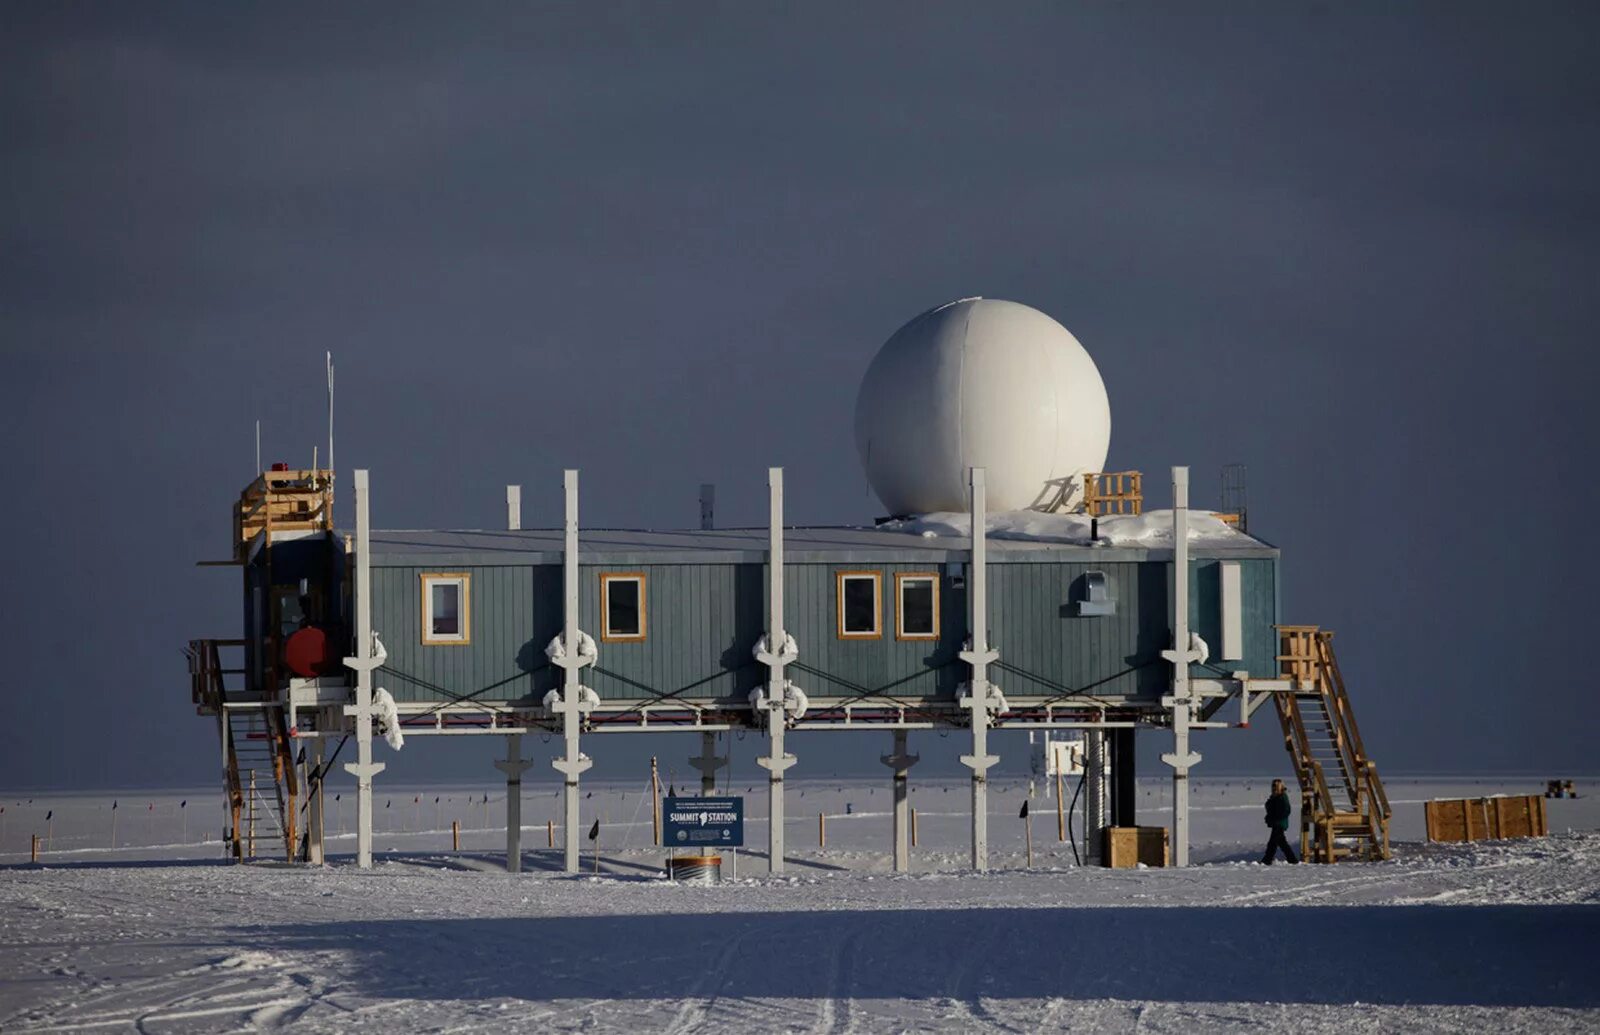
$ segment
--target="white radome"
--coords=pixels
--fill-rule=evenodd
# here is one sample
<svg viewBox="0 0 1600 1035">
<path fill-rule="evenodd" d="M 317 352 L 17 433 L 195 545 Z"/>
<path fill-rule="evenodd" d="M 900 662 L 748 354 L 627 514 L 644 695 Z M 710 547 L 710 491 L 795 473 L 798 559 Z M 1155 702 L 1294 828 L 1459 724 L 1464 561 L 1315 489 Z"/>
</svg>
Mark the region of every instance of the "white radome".
<svg viewBox="0 0 1600 1035">
<path fill-rule="evenodd" d="M 967 509 L 966 468 L 986 468 L 987 506 L 992 511 L 1053 508 L 1078 475 L 1103 470 L 1110 439 L 1110 408 L 1104 384 L 1090 355 L 1069 331 L 1044 313 L 1015 302 L 970 297 L 929 310 L 902 326 L 882 347 L 865 373 L 856 404 L 855 433 L 866 476 L 889 515 L 910 515 Z"/>
</svg>

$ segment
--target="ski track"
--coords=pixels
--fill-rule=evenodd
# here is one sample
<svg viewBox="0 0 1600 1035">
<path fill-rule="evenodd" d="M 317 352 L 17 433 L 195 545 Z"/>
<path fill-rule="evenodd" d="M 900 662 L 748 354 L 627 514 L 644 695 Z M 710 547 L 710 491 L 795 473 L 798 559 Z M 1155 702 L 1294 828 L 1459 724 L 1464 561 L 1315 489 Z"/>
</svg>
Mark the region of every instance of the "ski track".
<svg viewBox="0 0 1600 1035">
<path fill-rule="evenodd" d="M 716 1007 L 722 987 L 726 984 L 731 968 L 739 964 L 741 953 L 748 939 L 742 935 L 731 940 L 721 953 L 714 967 L 705 969 L 696 983 L 693 996 L 682 1000 L 672 1021 L 665 1030 L 664 1035 L 687 1035 L 698 1030 Z M 766 959 L 745 960 L 745 965 L 772 965 Z"/>
</svg>

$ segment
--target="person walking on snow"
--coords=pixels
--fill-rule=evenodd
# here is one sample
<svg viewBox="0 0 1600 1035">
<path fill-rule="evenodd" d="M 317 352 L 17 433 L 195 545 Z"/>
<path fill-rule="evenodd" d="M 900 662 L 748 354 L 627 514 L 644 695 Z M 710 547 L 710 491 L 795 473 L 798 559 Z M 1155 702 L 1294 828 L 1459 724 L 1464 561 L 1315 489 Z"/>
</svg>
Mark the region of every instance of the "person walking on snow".
<svg viewBox="0 0 1600 1035">
<path fill-rule="evenodd" d="M 1275 779 L 1272 784 L 1272 792 L 1265 804 L 1265 823 L 1272 829 L 1266 852 L 1262 859 L 1263 865 L 1272 865 L 1276 852 L 1281 851 L 1288 862 L 1292 864 L 1298 863 L 1298 859 L 1286 839 L 1285 834 L 1292 809 L 1283 779 Z"/>
</svg>

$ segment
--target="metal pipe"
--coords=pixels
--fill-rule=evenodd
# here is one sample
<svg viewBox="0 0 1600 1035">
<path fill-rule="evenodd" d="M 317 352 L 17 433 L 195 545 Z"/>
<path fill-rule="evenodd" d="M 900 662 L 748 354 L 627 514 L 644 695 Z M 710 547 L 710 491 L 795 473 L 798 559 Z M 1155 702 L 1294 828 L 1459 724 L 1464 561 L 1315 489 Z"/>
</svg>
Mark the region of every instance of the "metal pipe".
<svg viewBox="0 0 1600 1035">
<path fill-rule="evenodd" d="M 1174 643 L 1172 650 L 1162 653 L 1173 665 L 1173 692 L 1162 700 L 1172 711 L 1173 751 L 1162 755 L 1162 760 L 1173 768 L 1173 857 L 1175 866 L 1187 867 L 1189 858 L 1189 770 L 1202 759 L 1189 746 L 1193 701 L 1189 667 L 1195 656 L 1190 644 L 1189 607 L 1188 492 L 1188 468 L 1174 466 L 1172 470 L 1174 501 L 1173 515 L 1174 565 L 1172 610 Z"/>
<path fill-rule="evenodd" d="M 344 708 L 345 715 L 353 721 L 357 745 L 357 762 L 345 764 L 345 769 L 357 779 L 357 864 L 360 869 L 372 868 L 372 778 L 385 769 L 385 764 L 372 761 L 372 673 L 377 664 L 373 651 L 369 475 L 366 469 L 356 469 L 353 480 L 356 516 L 356 657 L 345 659 L 345 665 L 356 672 L 355 704 Z"/>
<path fill-rule="evenodd" d="M 767 634 L 767 653 L 760 659 L 768 667 L 766 720 L 769 740 L 769 756 L 755 760 L 769 772 L 769 872 L 782 872 L 784 865 L 784 772 L 795 764 L 796 758 L 784 750 L 784 736 L 787 720 L 784 646 L 787 638 L 784 622 L 783 468 L 769 468 L 768 627 Z"/>
<path fill-rule="evenodd" d="M 970 648 L 958 655 L 970 665 L 972 674 L 967 705 L 971 712 L 972 754 L 961 756 L 960 761 L 971 769 L 971 858 L 973 869 L 981 871 L 988 869 L 987 810 L 987 770 L 1000 760 L 987 752 L 988 713 L 987 708 L 989 686 L 986 667 L 999 656 L 989 647 L 988 636 L 986 545 L 986 504 L 985 471 L 980 467 L 969 468 L 970 504 L 971 573 L 968 590 Z"/>
<path fill-rule="evenodd" d="M 521 530 L 521 485 L 506 485 L 507 520 L 507 530 Z"/>
</svg>

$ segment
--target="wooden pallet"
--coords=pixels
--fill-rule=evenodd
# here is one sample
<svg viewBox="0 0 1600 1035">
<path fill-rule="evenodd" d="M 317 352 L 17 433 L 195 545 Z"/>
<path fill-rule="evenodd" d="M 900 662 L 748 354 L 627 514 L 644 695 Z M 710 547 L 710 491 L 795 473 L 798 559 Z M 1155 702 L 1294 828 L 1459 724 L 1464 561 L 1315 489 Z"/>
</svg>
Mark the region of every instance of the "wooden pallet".
<svg viewBox="0 0 1600 1035">
<path fill-rule="evenodd" d="M 1084 508 L 1087 515 L 1093 517 L 1123 514 L 1137 515 L 1142 513 L 1143 506 L 1142 485 L 1142 473 L 1137 471 L 1084 473 Z"/>
<path fill-rule="evenodd" d="M 1156 826 L 1140 826 L 1136 827 L 1105 827 L 1104 832 L 1104 865 L 1111 868 L 1133 868 L 1140 864 L 1153 868 L 1170 866 L 1170 846 L 1167 828 Z"/>
<path fill-rule="evenodd" d="M 1543 797 L 1536 795 L 1466 799 L 1441 799 L 1425 802 L 1425 811 L 1428 840 L 1432 842 L 1460 842 L 1548 836 L 1548 824 Z"/>
</svg>

